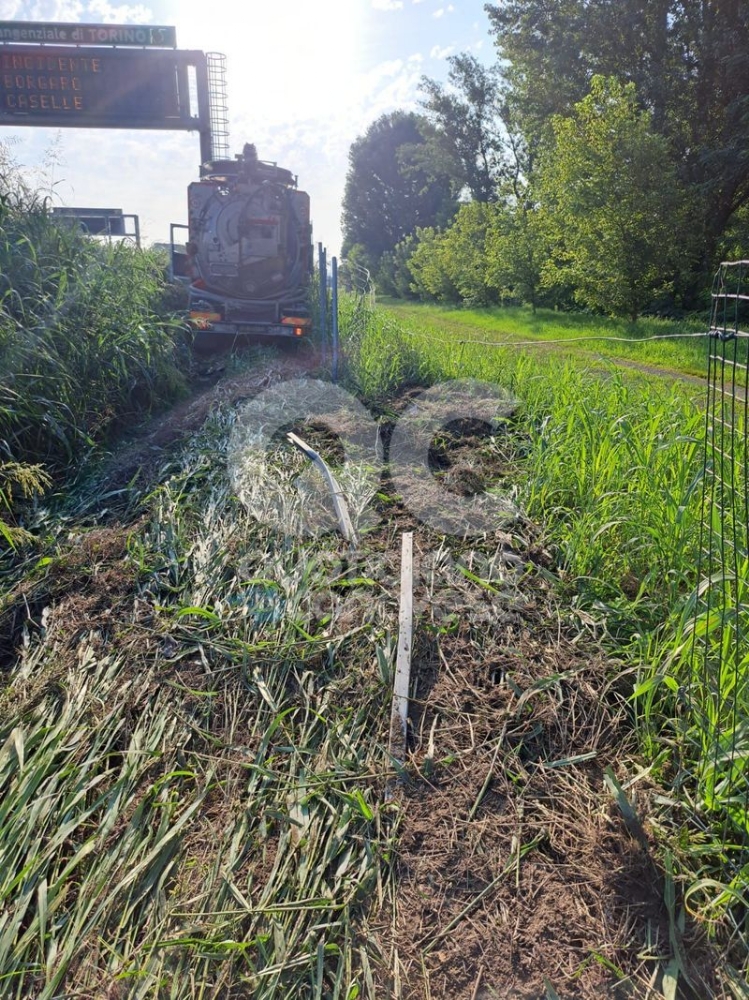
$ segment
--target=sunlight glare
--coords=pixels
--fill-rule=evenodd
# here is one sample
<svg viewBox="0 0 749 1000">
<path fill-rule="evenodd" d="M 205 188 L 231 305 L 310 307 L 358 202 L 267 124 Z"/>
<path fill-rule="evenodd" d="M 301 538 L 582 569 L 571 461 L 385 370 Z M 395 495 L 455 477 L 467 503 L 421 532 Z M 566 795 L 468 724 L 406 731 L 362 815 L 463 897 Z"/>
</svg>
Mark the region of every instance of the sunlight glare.
<svg viewBox="0 0 749 1000">
<path fill-rule="evenodd" d="M 229 110 L 231 118 L 250 118 L 267 122 L 281 118 L 285 123 L 324 115 L 327 109 L 346 97 L 361 67 L 366 7 L 357 0 L 326 0 L 315 5 L 306 0 L 276 0 L 261 4 L 225 4 L 217 8 L 218 16 L 210 14 L 206 5 L 180 2 L 170 5 L 172 19 L 177 26 L 179 47 L 221 52 L 226 55 L 229 84 Z"/>
</svg>

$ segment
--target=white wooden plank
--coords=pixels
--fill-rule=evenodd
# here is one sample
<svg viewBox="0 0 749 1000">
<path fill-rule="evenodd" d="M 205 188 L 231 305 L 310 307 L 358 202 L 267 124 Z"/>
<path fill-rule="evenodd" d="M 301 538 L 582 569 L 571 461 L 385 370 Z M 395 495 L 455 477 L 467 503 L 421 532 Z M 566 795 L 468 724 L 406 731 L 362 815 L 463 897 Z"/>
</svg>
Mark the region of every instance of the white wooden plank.
<svg viewBox="0 0 749 1000">
<path fill-rule="evenodd" d="M 391 717 L 390 749 L 391 755 L 394 759 L 401 762 L 405 759 L 408 724 L 409 696 L 412 652 L 413 626 L 413 532 L 406 532 L 402 537 L 401 574 L 398 645 Z"/>
</svg>

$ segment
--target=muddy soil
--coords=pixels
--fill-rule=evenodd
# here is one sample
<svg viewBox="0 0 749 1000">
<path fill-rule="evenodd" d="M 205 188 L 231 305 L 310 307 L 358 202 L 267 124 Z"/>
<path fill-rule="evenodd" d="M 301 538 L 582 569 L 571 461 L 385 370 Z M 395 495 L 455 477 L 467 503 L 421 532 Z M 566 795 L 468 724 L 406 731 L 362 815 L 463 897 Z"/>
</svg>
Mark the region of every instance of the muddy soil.
<svg viewBox="0 0 749 1000">
<path fill-rule="evenodd" d="M 131 483 L 143 488 L 154 481 L 167 456 L 178 444 L 201 427 L 212 409 L 221 404 L 235 404 L 252 397 L 271 384 L 293 378 L 299 378 L 314 371 L 319 360 L 312 345 L 302 344 L 294 351 L 279 352 L 255 365 L 243 366 L 240 371 L 232 371 L 232 358 L 222 355 L 200 361 L 193 376 L 192 392 L 189 397 L 164 413 L 155 416 L 136 431 L 131 441 L 120 444 L 101 470 L 108 490 L 124 489 Z"/>
</svg>

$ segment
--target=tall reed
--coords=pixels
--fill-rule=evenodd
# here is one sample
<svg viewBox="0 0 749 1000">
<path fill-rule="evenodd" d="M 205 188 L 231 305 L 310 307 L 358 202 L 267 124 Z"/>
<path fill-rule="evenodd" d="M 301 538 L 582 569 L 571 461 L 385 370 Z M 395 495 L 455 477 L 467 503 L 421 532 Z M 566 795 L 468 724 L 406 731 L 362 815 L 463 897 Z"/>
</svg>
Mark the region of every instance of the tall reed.
<svg viewBox="0 0 749 1000">
<path fill-rule="evenodd" d="M 93 240 L 49 215 L 47 199 L 27 190 L 12 176 L 0 176 L 0 451 L 4 460 L 44 464 L 49 472 L 59 473 L 79 461 L 83 453 L 115 427 L 124 425 L 179 390 L 182 383 L 177 342 L 178 325 L 156 313 L 165 282 L 164 269 L 158 255 L 126 244 L 108 245 Z"/>
</svg>

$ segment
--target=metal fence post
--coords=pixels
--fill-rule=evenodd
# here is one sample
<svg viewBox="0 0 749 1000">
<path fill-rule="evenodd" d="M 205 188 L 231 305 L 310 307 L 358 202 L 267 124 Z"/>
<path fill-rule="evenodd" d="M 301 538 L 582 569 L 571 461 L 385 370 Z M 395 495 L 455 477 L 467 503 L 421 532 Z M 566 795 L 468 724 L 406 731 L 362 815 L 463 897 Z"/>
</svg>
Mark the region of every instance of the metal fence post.
<svg viewBox="0 0 749 1000">
<path fill-rule="evenodd" d="M 327 349 L 327 269 L 326 252 L 321 242 L 318 245 L 319 287 L 319 319 L 321 354 L 321 361 L 324 365 L 326 361 Z"/>
<path fill-rule="evenodd" d="M 334 255 L 331 262 L 332 269 L 331 306 L 332 362 L 332 376 L 333 382 L 337 382 L 338 378 L 339 341 L 338 316 L 338 274 L 337 259 Z"/>
</svg>

